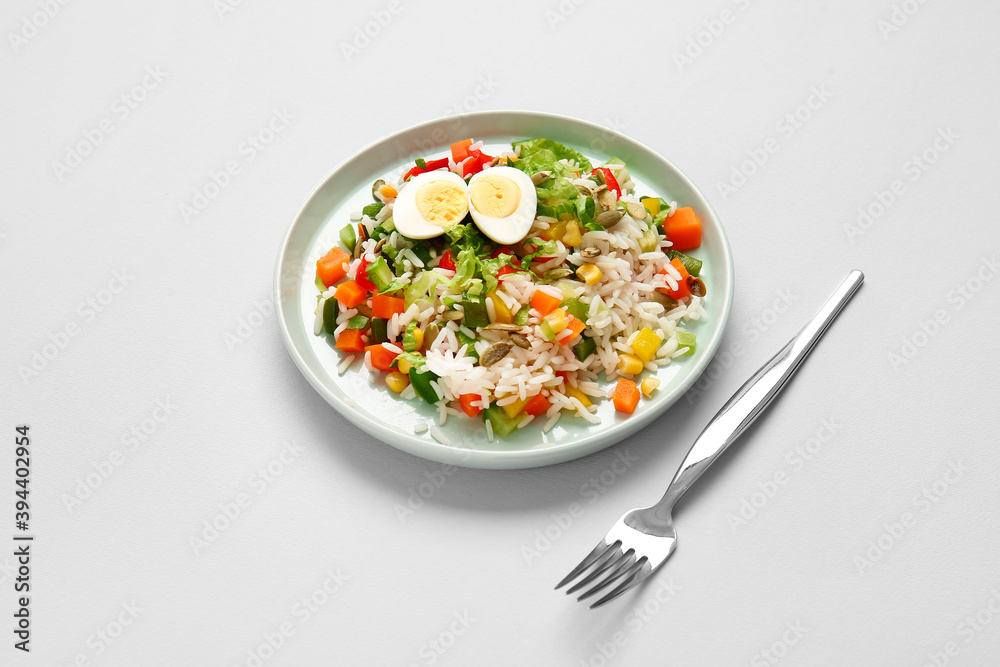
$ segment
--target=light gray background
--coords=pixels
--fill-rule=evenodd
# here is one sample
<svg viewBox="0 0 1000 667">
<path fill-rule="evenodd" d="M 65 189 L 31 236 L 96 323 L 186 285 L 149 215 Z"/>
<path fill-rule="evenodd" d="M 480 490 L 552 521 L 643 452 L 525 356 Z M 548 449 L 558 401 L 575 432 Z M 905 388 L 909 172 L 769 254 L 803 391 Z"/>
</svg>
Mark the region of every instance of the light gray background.
<svg viewBox="0 0 1000 667">
<path fill-rule="evenodd" d="M 20 422 L 32 426 L 33 634 L 31 658 L 16 652 L 5 629 L 0 663 L 16 665 L 247 665 L 267 635 L 293 630 L 265 665 L 853 665 L 994 664 L 1000 647 L 1000 592 L 997 471 L 997 241 L 998 5 L 987 2 L 766 2 L 655 3 L 288 2 L 59 3 L 19 0 L 5 3 L 0 63 L 3 72 L 0 222 L 0 311 L 3 315 L 1 535 L 13 534 L 13 428 Z M 737 267 L 735 306 L 711 377 L 638 437 L 580 461 L 522 472 L 454 471 L 398 452 L 357 430 L 321 401 L 290 362 L 268 303 L 278 242 L 304 197 L 331 168 L 373 140 L 417 122 L 476 109 L 528 108 L 570 114 L 615 128 L 651 146 L 686 171 L 712 200 L 728 231 Z M 550 589 L 625 509 L 656 500 L 697 432 L 731 393 L 802 325 L 849 268 L 864 269 L 868 281 L 776 404 L 689 496 L 678 513 L 680 549 L 649 587 L 594 612 Z M 203 211 L 186 221 L 181 209 L 231 160 L 240 170 Z M 197 555 L 190 541 L 241 494 L 250 504 Z M 276 109 L 292 118 L 252 160 L 241 144 L 270 124 Z M 104 120 L 111 131 L 68 173 L 56 166 Z M 10 556 L 0 556 L 0 614 L 10 622 L 14 598 Z M 401 520 L 397 508 L 434 478 L 441 484 L 415 513 Z M 65 503 L 91 473 L 112 470 L 72 512 Z M 897 180 L 895 199 L 861 231 L 857 211 L 887 200 Z M 324 603 L 307 617 L 295 606 L 310 595 Z M 826 419 L 837 425 L 832 437 L 812 442 Z M 150 431 L 134 448 L 124 436 L 133 427 Z M 269 465 L 282 473 L 265 483 L 256 471 Z M 145 98 L 125 114 L 121 95 Z M 811 445 L 815 453 L 799 464 L 793 451 Z M 912 158 L 925 152 L 934 162 L 916 170 Z M 32 376 L 32 356 L 53 356 Z M 619 475 L 618 456 L 635 461 Z"/>
</svg>

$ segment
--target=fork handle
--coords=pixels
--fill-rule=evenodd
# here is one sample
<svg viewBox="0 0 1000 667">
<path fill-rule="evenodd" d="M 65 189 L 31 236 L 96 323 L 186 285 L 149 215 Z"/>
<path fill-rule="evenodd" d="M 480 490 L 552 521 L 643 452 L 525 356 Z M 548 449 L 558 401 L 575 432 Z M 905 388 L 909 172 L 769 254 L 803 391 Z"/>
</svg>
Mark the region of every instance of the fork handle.
<svg viewBox="0 0 1000 667">
<path fill-rule="evenodd" d="M 860 270 L 852 270 L 818 312 L 792 340 L 787 344 L 733 395 L 701 433 L 684 459 L 662 499 L 654 506 L 658 517 L 666 519 L 679 499 L 701 475 L 746 429 L 762 413 L 784 386 L 843 307 L 862 283 L 864 276 Z"/>
</svg>

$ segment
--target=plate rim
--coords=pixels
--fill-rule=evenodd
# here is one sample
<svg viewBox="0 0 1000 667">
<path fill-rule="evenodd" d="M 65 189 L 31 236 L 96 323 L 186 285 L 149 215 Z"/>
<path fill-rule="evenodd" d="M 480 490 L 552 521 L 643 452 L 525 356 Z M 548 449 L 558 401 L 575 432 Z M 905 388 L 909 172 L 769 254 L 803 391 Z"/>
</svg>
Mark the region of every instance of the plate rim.
<svg viewBox="0 0 1000 667">
<path fill-rule="evenodd" d="M 673 406 L 698 380 L 711 363 L 721 344 L 730 315 L 734 298 L 735 270 L 730 243 L 721 219 L 709 200 L 682 170 L 656 150 L 627 134 L 587 120 L 560 113 L 512 109 L 479 111 L 462 114 L 461 119 L 518 117 L 576 124 L 602 134 L 608 133 L 651 153 L 669 167 L 680 182 L 700 199 L 699 204 L 715 218 L 721 242 L 722 266 L 727 297 L 718 316 L 719 334 L 709 341 L 704 355 L 697 360 L 674 391 L 674 396 L 649 410 L 630 416 L 607 431 L 598 432 L 570 442 L 535 449 L 501 450 L 485 450 L 445 444 L 384 427 L 381 423 L 368 419 L 327 389 L 295 344 L 286 317 L 281 283 L 293 235 L 310 204 L 335 176 L 349 164 L 366 153 L 403 135 L 420 131 L 453 119 L 449 117 L 435 118 L 404 128 L 368 143 L 341 161 L 320 179 L 305 198 L 287 226 L 280 243 L 274 269 L 273 296 L 276 316 L 284 345 L 296 366 L 313 388 L 330 406 L 356 426 L 385 444 L 423 459 L 464 467 L 484 469 L 521 469 L 539 467 L 570 461 L 595 453 L 618 443 L 652 423 Z"/>
</svg>

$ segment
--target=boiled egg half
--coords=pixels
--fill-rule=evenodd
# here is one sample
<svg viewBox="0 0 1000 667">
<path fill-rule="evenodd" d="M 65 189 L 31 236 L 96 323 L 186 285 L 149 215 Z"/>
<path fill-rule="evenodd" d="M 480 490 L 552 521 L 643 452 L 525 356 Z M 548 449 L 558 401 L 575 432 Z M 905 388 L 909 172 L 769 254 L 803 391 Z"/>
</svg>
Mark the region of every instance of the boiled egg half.
<svg viewBox="0 0 1000 667">
<path fill-rule="evenodd" d="M 447 229 L 461 222 L 468 212 L 469 204 L 468 187 L 462 177 L 450 171 L 434 171 L 419 174 L 410 179 L 401 189 L 396 198 L 393 209 L 392 216 L 395 227 L 402 235 L 415 239 L 427 239 L 439 236 Z"/>
<path fill-rule="evenodd" d="M 505 165 L 485 169 L 472 177 L 468 187 L 468 208 L 475 223 L 484 234 L 497 243 L 504 245 L 518 243 L 526 237 L 535 218 L 537 202 L 536 189 L 529 176 L 521 170 Z"/>
</svg>

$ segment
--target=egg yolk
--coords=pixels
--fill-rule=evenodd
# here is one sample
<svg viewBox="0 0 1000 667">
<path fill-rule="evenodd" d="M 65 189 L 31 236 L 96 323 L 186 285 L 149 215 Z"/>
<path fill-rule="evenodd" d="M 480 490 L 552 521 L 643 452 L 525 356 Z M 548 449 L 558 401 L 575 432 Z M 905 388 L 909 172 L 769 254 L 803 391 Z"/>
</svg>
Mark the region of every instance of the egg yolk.
<svg viewBox="0 0 1000 667">
<path fill-rule="evenodd" d="M 425 220 L 433 224 L 443 227 L 449 227 L 459 222 L 467 214 L 467 201 L 465 193 L 461 187 L 455 183 L 443 180 L 427 183 L 420 187 L 415 196 L 417 208 Z"/>
<path fill-rule="evenodd" d="M 470 200 L 477 211 L 486 216 L 497 218 L 505 218 L 511 215 L 517 208 L 520 201 L 520 189 L 514 181 L 503 176 L 491 174 L 485 174 L 474 181 L 470 186 Z"/>
</svg>

